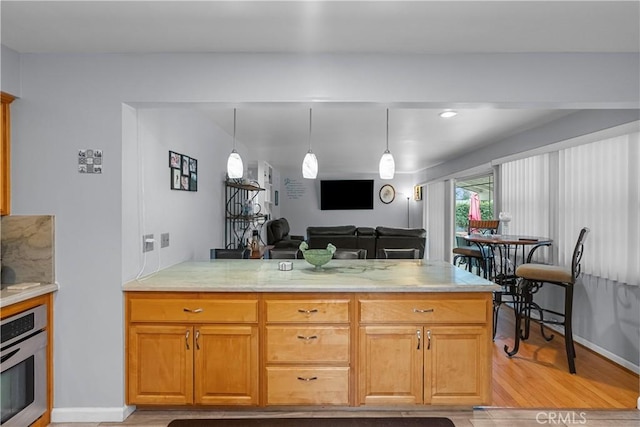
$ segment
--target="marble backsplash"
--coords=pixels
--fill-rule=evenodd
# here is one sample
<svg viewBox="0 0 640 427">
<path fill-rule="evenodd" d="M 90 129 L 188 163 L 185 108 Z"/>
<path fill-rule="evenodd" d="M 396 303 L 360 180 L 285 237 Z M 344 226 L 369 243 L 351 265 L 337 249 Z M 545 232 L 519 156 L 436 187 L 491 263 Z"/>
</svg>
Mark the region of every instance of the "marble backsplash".
<svg viewBox="0 0 640 427">
<path fill-rule="evenodd" d="M 54 215 L 12 215 L 1 217 L 0 236 L 0 252 L 2 272 L 1 279 L 2 285 L 27 282 L 54 283 L 55 279 L 54 245 L 55 229 Z"/>
</svg>

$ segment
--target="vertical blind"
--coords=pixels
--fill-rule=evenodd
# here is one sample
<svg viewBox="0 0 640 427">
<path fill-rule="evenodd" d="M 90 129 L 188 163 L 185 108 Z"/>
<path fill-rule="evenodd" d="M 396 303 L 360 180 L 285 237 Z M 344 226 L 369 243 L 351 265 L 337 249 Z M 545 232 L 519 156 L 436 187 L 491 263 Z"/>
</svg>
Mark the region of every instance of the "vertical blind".
<svg viewBox="0 0 640 427">
<path fill-rule="evenodd" d="M 512 218 L 509 224 L 509 234 L 515 234 L 541 236 L 549 236 L 551 231 L 549 225 L 550 196 L 549 167 L 549 154 L 543 154 L 503 164 L 501 172 L 501 195 L 502 205 L 501 210 L 510 213 Z"/>
<path fill-rule="evenodd" d="M 586 241 L 582 267 L 582 271 L 587 274 L 632 285 L 640 285 L 640 176 L 638 170 L 640 163 L 640 133 L 634 133 L 501 164 L 501 189 L 502 210 L 512 213 L 510 228 L 511 234 L 532 234 L 552 237 L 558 254 L 558 262 L 562 265 L 570 265 L 573 251 L 580 229 L 587 226 L 591 231 Z M 549 161 L 556 156 L 557 162 Z"/>
<path fill-rule="evenodd" d="M 583 271 L 588 274 L 628 284 L 639 285 L 639 240 L 639 182 L 637 170 L 640 163 L 639 134 L 634 133 L 574 147 L 559 151 L 558 252 L 560 262 L 564 264 L 570 263 L 578 232 L 584 225 L 592 230 L 587 239 L 583 261 Z"/>
</svg>

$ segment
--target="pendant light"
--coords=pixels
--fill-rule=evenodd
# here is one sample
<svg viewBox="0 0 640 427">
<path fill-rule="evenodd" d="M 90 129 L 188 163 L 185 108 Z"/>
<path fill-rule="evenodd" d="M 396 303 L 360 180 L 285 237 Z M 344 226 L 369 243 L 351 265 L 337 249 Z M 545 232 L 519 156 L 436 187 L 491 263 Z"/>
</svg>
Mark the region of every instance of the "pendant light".
<svg viewBox="0 0 640 427">
<path fill-rule="evenodd" d="M 395 171 L 395 164 L 394 159 L 388 148 L 389 144 L 389 111 L 387 108 L 386 140 L 386 149 L 383 154 L 380 160 L 379 165 L 379 174 L 381 179 L 393 179 Z"/>
<path fill-rule="evenodd" d="M 312 121 L 312 109 L 310 109 L 309 120 L 309 149 L 305 156 L 303 160 L 302 167 L 303 178 L 312 179 L 316 179 L 318 171 L 318 162 L 316 156 L 311 149 L 311 143 Z"/>
<path fill-rule="evenodd" d="M 227 172 L 228 178 L 233 179 L 238 179 L 243 177 L 243 169 L 244 169 L 242 160 L 239 154 L 236 150 L 236 110 L 234 107 L 234 117 L 233 140 L 233 149 L 228 158 L 227 165 Z"/>
</svg>

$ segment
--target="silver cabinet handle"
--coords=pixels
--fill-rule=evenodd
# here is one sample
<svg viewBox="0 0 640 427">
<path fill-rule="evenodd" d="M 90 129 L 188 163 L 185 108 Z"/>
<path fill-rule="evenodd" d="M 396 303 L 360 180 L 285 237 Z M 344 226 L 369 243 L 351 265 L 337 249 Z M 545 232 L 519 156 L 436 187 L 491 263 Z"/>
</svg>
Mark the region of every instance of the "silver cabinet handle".
<svg viewBox="0 0 640 427">
<path fill-rule="evenodd" d="M 418 342 L 417 345 L 417 350 L 420 350 L 421 342 L 421 332 L 420 330 L 416 330 L 417 338 Z"/>
<path fill-rule="evenodd" d="M 310 382 L 308 381 L 313 381 L 319 379 L 316 377 L 310 377 L 306 378 L 302 377 L 297 377 L 298 380 L 303 381 Z"/>
<path fill-rule="evenodd" d="M 199 338 L 200 334 L 199 330 L 196 330 L 195 337 L 196 349 L 199 350 L 200 350 L 199 343 Z"/>
<path fill-rule="evenodd" d="M 318 336 L 315 335 L 311 336 L 302 336 L 298 335 L 297 338 L 303 340 L 311 340 L 318 339 Z"/>
<path fill-rule="evenodd" d="M 188 350 L 190 349 L 189 344 L 189 338 L 190 332 L 188 329 L 185 334 L 185 341 L 186 349 Z"/>
<path fill-rule="evenodd" d="M 429 330 L 427 330 L 427 335 L 428 343 L 427 350 L 430 350 L 431 340 L 431 331 Z"/>
<path fill-rule="evenodd" d="M 203 312 L 203 310 L 202 308 L 192 309 L 187 308 L 183 308 L 184 313 L 185 312 L 194 313 L 199 313 Z"/>
<path fill-rule="evenodd" d="M 318 311 L 318 309 L 313 309 L 309 310 L 303 309 L 298 309 L 299 314 L 300 313 L 307 314 L 317 313 Z"/>
<path fill-rule="evenodd" d="M 415 313 L 429 313 L 434 312 L 434 310 L 433 308 L 429 309 L 422 309 L 414 308 L 413 311 Z"/>
</svg>

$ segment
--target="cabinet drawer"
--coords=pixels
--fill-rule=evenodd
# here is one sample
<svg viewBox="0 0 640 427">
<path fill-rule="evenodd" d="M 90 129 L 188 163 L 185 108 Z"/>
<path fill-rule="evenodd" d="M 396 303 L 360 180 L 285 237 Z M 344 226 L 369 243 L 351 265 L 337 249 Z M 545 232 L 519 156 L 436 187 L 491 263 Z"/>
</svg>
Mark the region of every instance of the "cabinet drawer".
<svg viewBox="0 0 640 427">
<path fill-rule="evenodd" d="M 414 300 L 360 300 L 360 318 L 362 323 L 371 322 L 422 323 L 486 323 L 488 318 L 487 305 L 484 300 L 454 299 L 419 299 Z"/>
<path fill-rule="evenodd" d="M 218 300 L 178 298 L 174 299 L 129 299 L 129 305 L 131 322 L 148 322 L 152 321 L 171 322 L 191 322 L 195 323 L 212 322 L 220 323 L 257 322 L 257 310 L 258 304 L 257 300 L 244 300 L 222 299 Z"/>
<path fill-rule="evenodd" d="M 267 322 L 272 323 L 280 322 L 297 323 L 349 323 L 349 300 L 267 300 L 266 303 Z"/>
<path fill-rule="evenodd" d="M 349 363 L 350 331 L 348 326 L 295 327 L 267 326 L 266 331 L 267 363 L 286 363 L 309 362 L 338 363 Z"/>
<path fill-rule="evenodd" d="M 322 367 L 316 368 L 298 367 L 267 367 L 267 405 L 349 405 L 349 367 Z"/>
</svg>

